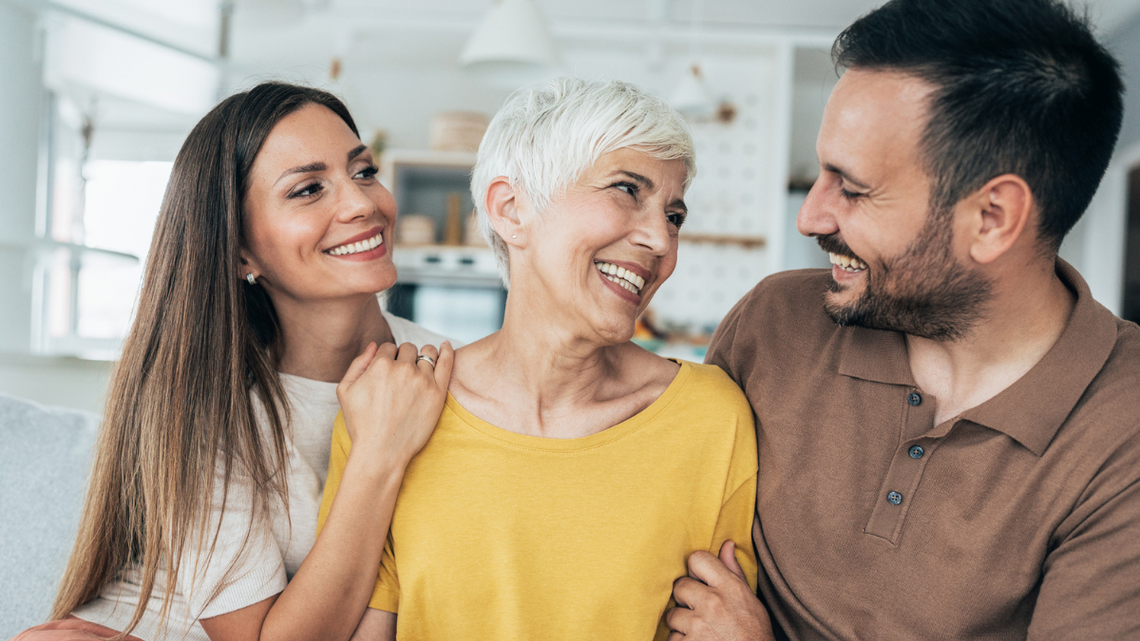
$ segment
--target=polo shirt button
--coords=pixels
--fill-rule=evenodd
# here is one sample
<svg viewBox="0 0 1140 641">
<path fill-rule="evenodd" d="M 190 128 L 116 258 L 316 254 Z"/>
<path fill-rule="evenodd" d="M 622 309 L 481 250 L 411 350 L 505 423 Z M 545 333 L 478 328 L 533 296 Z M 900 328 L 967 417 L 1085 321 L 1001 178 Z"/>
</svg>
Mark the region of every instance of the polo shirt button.
<svg viewBox="0 0 1140 641">
<path fill-rule="evenodd" d="M 925 452 L 921 446 L 916 445 L 909 448 L 909 456 L 913 459 L 920 459 L 924 456 Z"/>
<path fill-rule="evenodd" d="M 897 492 L 893 491 L 887 495 L 888 502 L 894 505 L 898 505 L 902 503 L 903 498 L 901 494 Z"/>
<path fill-rule="evenodd" d="M 923 400 L 921 395 L 917 392 L 911 392 L 908 397 L 908 403 L 912 406 L 920 406 Z"/>
</svg>

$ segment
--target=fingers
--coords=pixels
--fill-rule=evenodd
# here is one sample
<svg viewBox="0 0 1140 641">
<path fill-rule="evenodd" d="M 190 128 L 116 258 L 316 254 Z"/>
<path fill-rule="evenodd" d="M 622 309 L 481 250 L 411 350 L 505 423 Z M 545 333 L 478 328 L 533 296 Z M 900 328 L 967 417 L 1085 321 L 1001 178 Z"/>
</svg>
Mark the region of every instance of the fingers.
<svg viewBox="0 0 1140 641">
<path fill-rule="evenodd" d="M 414 363 L 419 354 L 419 350 L 413 343 L 404 343 L 399 346 L 398 353 L 395 360 L 399 362 Z"/>
<path fill-rule="evenodd" d="M 667 611 L 665 615 L 665 622 L 669 629 L 673 631 L 668 638 L 669 641 L 682 638 L 687 633 L 692 630 L 692 625 L 696 615 L 692 610 L 682 607 L 675 607 Z"/>
<path fill-rule="evenodd" d="M 734 580 L 739 580 L 720 559 L 708 552 L 703 550 L 692 553 L 688 560 L 689 576 L 699 580 L 704 583 L 715 588 Z"/>
<path fill-rule="evenodd" d="M 416 362 L 422 372 L 430 374 L 438 364 L 438 359 L 439 355 L 436 347 L 430 344 L 426 344 L 420 350 Z"/>
<path fill-rule="evenodd" d="M 365 349 L 365 354 L 371 352 L 370 359 L 363 362 L 363 367 L 350 381 L 349 376 L 358 361 L 362 359 L 364 353 L 353 362 L 340 385 L 347 389 L 367 373 L 371 377 L 375 377 L 377 368 L 382 369 L 385 362 L 391 362 L 397 355 L 397 347 L 391 343 L 385 343 L 378 345 L 370 342 L 370 347 Z"/>
<path fill-rule="evenodd" d="M 708 591 L 708 586 L 695 579 L 688 577 L 681 577 L 674 581 L 673 588 L 673 597 L 679 606 L 686 608 L 692 609 L 700 598 L 703 591 Z"/>
<path fill-rule="evenodd" d="M 454 351 L 449 341 L 444 341 L 440 347 L 434 371 L 435 380 L 438 387 L 442 390 L 446 390 L 448 386 L 454 362 Z"/>
<path fill-rule="evenodd" d="M 722 544 L 719 555 L 719 559 L 726 567 L 730 571 L 744 581 L 745 577 L 744 572 L 735 557 L 735 542 L 728 540 Z"/>
<path fill-rule="evenodd" d="M 370 342 L 363 352 L 352 361 L 341 382 L 340 385 L 346 387 L 351 385 L 363 375 L 377 352 L 377 346 L 375 342 Z"/>
</svg>

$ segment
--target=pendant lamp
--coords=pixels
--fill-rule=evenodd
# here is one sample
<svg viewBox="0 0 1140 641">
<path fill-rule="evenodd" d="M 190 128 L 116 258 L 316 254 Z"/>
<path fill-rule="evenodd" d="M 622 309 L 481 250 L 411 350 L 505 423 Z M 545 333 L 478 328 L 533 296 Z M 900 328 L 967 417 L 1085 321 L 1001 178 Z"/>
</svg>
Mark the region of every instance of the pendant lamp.
<svg viewBox="0 0 1140 641">
<path fill-rule="evenodd" d="M 557 69 L 559 62 L 557 47 L 547 24 L 534 0 L 498 0 L 479 25 L 464 47 L 459 59 L 460 64 L 467 70 L 497 84 L 517 86 L 540 80 Z"/>
<path fill-rule="evenodd" d="M 718 102 L 713 96 L 701 73 L 699 65 L 694 63 L 678 84 L 670 99 L 670 104 L 683 115 L 692 120 L 703 120 L 712 118 L 717 110 Z"/>
</svg>

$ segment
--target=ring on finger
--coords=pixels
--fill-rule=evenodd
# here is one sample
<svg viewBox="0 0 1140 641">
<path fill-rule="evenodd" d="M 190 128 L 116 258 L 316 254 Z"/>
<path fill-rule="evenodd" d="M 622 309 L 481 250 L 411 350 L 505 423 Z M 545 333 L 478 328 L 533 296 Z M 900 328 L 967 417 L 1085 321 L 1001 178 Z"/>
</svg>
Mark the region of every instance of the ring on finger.
<svg viewBox="0 0 1140 641">
<path fill-rule="evenodd" d="M 416 360 L 417 365 L 421 361 L 425 361 L 429 363 L 430 366 L 434 369 L 435 364 L 435 360 L 431 357 L 424 354 L 420 354 Z"/>
</svg>

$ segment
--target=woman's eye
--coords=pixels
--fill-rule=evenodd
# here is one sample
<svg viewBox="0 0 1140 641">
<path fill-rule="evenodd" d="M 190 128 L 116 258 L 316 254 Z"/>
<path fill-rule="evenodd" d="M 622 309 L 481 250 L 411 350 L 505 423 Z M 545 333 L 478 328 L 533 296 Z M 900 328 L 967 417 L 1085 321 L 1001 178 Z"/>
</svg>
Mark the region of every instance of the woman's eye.
<svg viewBox="0 0 1140 641">
<path fill-rule="evenodd" d="M 288 197 L 293 198 L 311 196 L 318 194 L 323 188 L 320 182 L 315 181 L 313 182 L 304 184 L 290 193 Z"/>
<path fill-rule="evenodd" d="M 373 178 L 378 174 L 379 170 L 376 165 L 370 165 L 359 172 L 353 177 L 359 179 L 369 180 Z"/>
<path fill-rule="evenodd" d="M 850 200 L 854 200 L 860 197 L 864 196 L 864 194 L 856 192 L 852 192 L 844 188 L 840 188 L 841 194 L 844 199 Z"/>
<path fill-rule="evenodd" d="M 638 186 L 634 184 L 626 182 L 619 182 L 612 185 L 614 187 L 636 198 L 638 194 Z"/>
<path fill-rule="evenodd" d="M 686 218 L 686 214 L 677 212 L 675 213 L 669 213 L 666 217 L 668 222 L 678 228 L 682 226 Z"/>
</svg>

